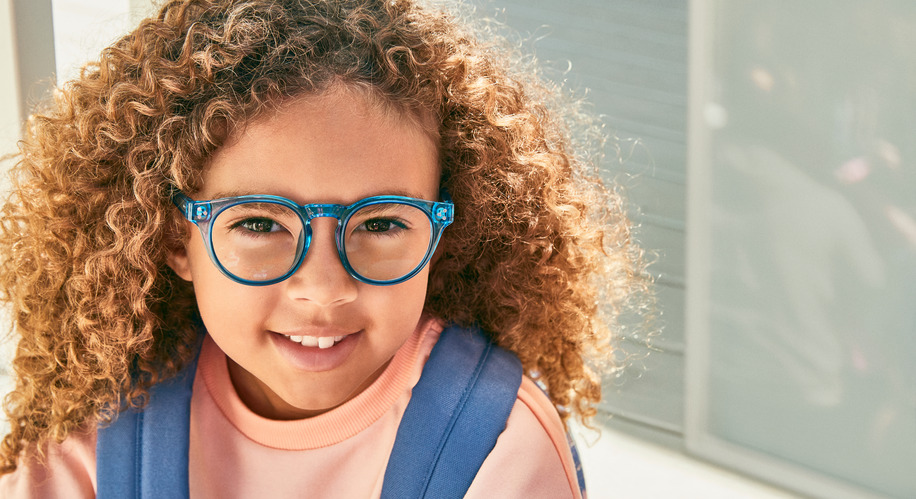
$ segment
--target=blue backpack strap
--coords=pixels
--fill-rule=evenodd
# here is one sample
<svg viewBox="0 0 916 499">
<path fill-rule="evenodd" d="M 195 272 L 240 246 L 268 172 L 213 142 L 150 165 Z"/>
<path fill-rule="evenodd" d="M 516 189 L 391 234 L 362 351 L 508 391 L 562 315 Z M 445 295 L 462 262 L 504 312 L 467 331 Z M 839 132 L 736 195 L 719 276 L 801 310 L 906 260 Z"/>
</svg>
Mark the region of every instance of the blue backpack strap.
<svg viewBox="0 0 916 499">
<path fill-rule="evenodd" d="M 415 387 L 398 429 L 395 442 L 386 471 L 381 495 L 382 499 L 431 497 L 442 498 L 460 498 L 464 496 L 482 464 L 494 447 L 498 437 L 505 428 L 507 419 L 516 400 L 522 377 L 522 366 L 515 355 L 494 345 L 480 331 L 452 326 L 443 331 L 423 369 L 421 378 Z"/>
<path fill-rule="evenodd" d="M 581 496 L 583 499 L 587 498 L 586 484 L 585 482 L 584 473 L 576 444 L 571 434 L 567 431 L 566 437 L 571 452 L 575 467 L 577 482 Z"/>
<path fill-rule="evenodd" d="M 97 473 L 97 499 L 145 498 L 164 497 L 180 499 L 189 497 L 188 463 L 190 416 L 190 402 L 197 362 L 196 358 L 176 377 L 157 384 L 150 389 L 149 403 L 142 411 L 132 410 L 123 411 L 110 426 L 99 428 L 96 451 Z"/>
</svg>

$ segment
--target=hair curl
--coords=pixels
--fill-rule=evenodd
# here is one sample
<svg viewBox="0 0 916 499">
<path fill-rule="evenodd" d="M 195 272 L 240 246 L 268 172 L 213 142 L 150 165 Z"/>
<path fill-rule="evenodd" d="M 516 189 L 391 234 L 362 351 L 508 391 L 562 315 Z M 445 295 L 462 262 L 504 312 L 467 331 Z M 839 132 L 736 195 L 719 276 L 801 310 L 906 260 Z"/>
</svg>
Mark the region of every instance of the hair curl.
<svg viewBox="0 0 916 499">
<path fill-rule="evenodd" d="M 551 90 L 526 74 L 512 75 L 493 47 L 479 41 L 449 15 L 401 0 L 174 0 L 103 52 L 100 59 L 56 92 L 53 104 L 29 120 L 13 175 L 13 190 L 0 218 L 0 297 L 10 304 L 19 340 L 13 364 L 17 383 L 4 405 L 12 427 L 0 446 L 0 473 L 13 471 L 25 446 L 62 440 L 79 426 L 112 419 L 124 407 L 144 405 L 149 386 L 178 372 L 193 355 L 199 324 L 192 288 L 165 265 L 167 253 L 186 235 L 169 197 L 175 187 L 191 192 L 200 187 L 201 168 L 230 132 L 296 94 L 319 92 L 338 83 L 366 88 L 396 108 L 437 117 L 443 186 L 456 202 L 456 221 L 443 235 L 441 255 L 431 271 L 426 307 L 429 312 L 451 323 L 477 324 L 518 355 L 527 371 L 545 385 L 564 419 L 572 412 L 590 418 L 601 395 L 600 381 L 587 361 L 594 352 L 609 356 L 613 320 L 646 286 L 641 252 L 631 241 L 620 197 L 603 187 L 588 162 L 572 152 L 566 125 L 541 103 Z"/>
</svg>

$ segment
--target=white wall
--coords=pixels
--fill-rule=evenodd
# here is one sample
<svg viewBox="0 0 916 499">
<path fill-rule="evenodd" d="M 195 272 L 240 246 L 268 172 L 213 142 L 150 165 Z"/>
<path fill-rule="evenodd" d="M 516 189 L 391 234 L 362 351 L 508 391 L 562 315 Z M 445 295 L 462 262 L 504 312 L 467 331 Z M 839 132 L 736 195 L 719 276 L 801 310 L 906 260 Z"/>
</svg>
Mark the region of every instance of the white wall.
<svg viewBox="0 0 916 499">
<path fill-rule="evenodd" d="M 18 86 L 14 45 L 12 23 L 11 0 L 0 0 L 0 157 L 14 150 L 16 140 L 19 134 L 20 126 L 20 119 L 18 97 L 19 91 Z M 3 181 L 5 186 L 6 178 L 4 174 Z"/>
<path fill-rule="evenodd" d="M 91 60 L 97 60 L 102 49 L 132 28 L 131 7 L 129 0 L 53 0 L 54 49 L 56 54 L 57 78 L 58 85 L 77 76 L 82 65 Z"/>
</svg>

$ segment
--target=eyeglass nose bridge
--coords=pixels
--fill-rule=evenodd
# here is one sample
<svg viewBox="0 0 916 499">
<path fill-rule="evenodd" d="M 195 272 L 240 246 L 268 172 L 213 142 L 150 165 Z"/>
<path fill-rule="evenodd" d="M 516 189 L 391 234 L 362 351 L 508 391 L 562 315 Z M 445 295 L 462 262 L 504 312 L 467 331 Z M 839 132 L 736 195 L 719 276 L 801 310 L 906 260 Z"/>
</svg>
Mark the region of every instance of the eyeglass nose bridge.
<svg viewBox="0 0 916 499">
<path fill-rule="evenodd" d="M 350 216 L 352 207 L 345 206 L 340 204 L 308 204 L 306 205 L 298 205 L 298 210 L 304 226 L 300 246 L 297 250 L 298 256 L 293 267 L 283 279 L 299 271 L 305 261 L 313 239 L 313 232 L 311 221 L 316 218 L 327 217 L 337 218 L 337 225 L 334 238 L 340 262 L 348 274 L 359 281 L 374 284 L 393 284 L 411 278 L 428 262 L 432 246 L 427 249 L 427 256 L 413 271 L 398 279 L 387 281 L 372 281 L 360 275 L 351 265 L 344 249 L 343 222 Z M 442 227 L 443 228 L 452 222 L 446 219 L 451 216 L 453 208 L 441 206 L 433 212 L 430 222 L 447 220 Z M 434 245 L 439 241 L 434 227 L 431 227 L 431 240 L 430 245 Z"/>
<path fill-rule="evenodd" d="M 338 204 L 310 204 L 300 206 L 299 210 L 304 222 L 304 231 L 306 238 L 299 261 L 300 265 L 311 243 L 312 234 L 311 221 L 316 218 L 327 217 L 337 219 L 337 227 L 335 231 L 335 238 L 342 261 L 345 257 L 341 245 L 340 237 L 341 235 L 341 225 L 344 215 L 345 206 Z"/>
<path fill-rule="evenodd" d="M 346 258 L 345 253 L 342 247 L 341 230 L 341 223 L 345 214 L 346 206 L 338 204 L 310 204 L 298 206 L 298 209 L 304 222 L 303 235 L 299 242 L 299 246 L 297 249 L 298 256 L 290 274 L 296 272 L 300 268 L 304 261 L 311 245 L 313 235 L 311 221 L 316 218 L 327 217 L 337 219 L 337 225 L 334 238 L 340 260 L 347 272 L 353 275 L 353 273 Z"/>
<path fill-rule="evenodd" d="M 311 221 L 316 218 L 327 217 L 337 219 L 337 228 L 335 232 L 338 246 L 338 250 L 343 259 L 343 252 L 340 246 L 339 240 L 342 220 L 345 215 L 344 211 L 346 207 L 339 204 L 308 204 L 299 206 L 299 212 L 303 219 L 306 238 L 305 245 L 301 257 L 304 258 L 304 253 L 307 251 L 311 241 Z"/>
<path fill-rule="evenodd" d="M 315 218 L 326 217 L 332 217 L 341 220 L 345 206 L 338 204 L 310 204 L 299 207 L 307 222 Z"/>
</svg>

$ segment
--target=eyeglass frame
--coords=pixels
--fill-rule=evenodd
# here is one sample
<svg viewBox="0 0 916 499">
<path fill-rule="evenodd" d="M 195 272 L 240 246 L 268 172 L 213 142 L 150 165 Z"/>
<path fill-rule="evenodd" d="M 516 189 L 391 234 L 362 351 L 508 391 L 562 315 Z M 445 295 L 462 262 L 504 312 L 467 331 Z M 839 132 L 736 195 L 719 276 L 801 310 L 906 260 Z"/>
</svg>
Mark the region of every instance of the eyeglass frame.
<svg viewBox="0 0 916 499">
<path fill-rule="evenodd" d="M 246 195 L 207 200 L 193 200 L 176 188 L 171 195 L 172 203 L 177 206 L 186 219 L 198 227 L 211 261 L 223 275 L 240 284 L 252 286 L 266 286 L 281 282 L 292 276 L 301 266 L 310 247 L 312 236 L 311 219 L 323 217 L 332 217 L 338 220 L 335 232 L 335 242 L 340 262 L 349 275 L 358 281 L 368 284 L 383 286 L 399 284 L 412 278 L 428 264 L 438 245 L 443 230 L 454 221 L 454 205 L 445 192 L 439 194 L 443 201 L 431 201 L 396 195 L 384 195 L 367 197 L 349 205 L 317 203 L 300 205 L 285 197 L 270 195 Z M 253 202 L 278 204 L 289 208 L 298 215 L 303 228 L 294 263 L 286 273 L 276 278 L 263 281 L 255 281 L 244 279 L 233 274 L 224 267 L 216 255 L 213 247 L 211 222 L 227 208 Z M 426 214 L 431 226 L 430 240 L 425 256 L 413 270 L 400 278 L 387 280 L 375 280 L 364 277 L 354 270 L 345 255 L 343 230 L 353 213 L 366 206 L 392 202 L 412 206 L 420 209 Z"/>
</svg>

